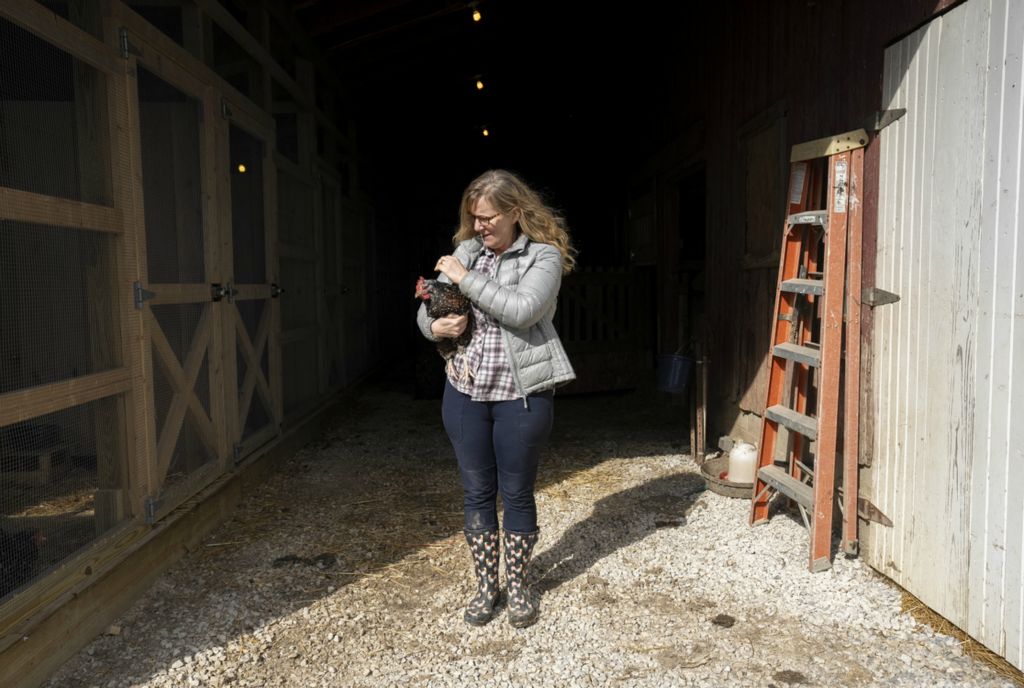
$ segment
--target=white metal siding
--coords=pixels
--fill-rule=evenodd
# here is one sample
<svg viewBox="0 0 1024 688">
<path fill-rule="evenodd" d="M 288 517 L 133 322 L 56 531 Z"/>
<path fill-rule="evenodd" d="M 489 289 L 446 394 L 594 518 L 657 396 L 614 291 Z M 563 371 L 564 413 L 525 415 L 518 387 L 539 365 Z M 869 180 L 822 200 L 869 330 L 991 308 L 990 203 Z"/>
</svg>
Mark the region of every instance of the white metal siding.
<svg viewBox="0 0 1024 688">
<path fill-rule="evenodd" d="M 873 464 L 865 478 L 865 493 L 896 525 L 891 529 L 873 524 L 864 529 L 864 559 L 1019 668 L 1024 666 L 1024 339 L 1024 245 L 1021 226 L 1024 89 L 1021 54 L 1024 49 L 1024 2 L 1013 0 L 970 0 L 886 50 L 883 102 L 887 108 L 907 107 L 907 115 L 882 133 L 879 226 L 876 286 L 901 295 L 900 303 L 876 309 L 873 345 Z"/>
</svg>

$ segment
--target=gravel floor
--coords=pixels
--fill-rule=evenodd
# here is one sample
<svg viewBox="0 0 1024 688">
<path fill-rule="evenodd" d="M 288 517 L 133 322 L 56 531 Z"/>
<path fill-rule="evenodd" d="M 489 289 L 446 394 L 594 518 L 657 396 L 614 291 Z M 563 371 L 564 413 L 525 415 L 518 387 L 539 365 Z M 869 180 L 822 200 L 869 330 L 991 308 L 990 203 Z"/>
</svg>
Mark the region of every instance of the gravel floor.
<svg viewBox="0 0 1024 688">
<path fill-rule="evenodd" d="M 681 407 L 648 393 L 557 400 L 556 431 L 540 471 L 538 501 L 542 531 L 534 566 L 542 608 L 541 621 L 529 629 L 513 630 L 501 616 L 482 630 L 465 625 L 461 608 L 473 591 L 468 553 L 461 532 L 461 496 L 452 454 L 440 425 L 439 400 L 415 401 L 400 389 L 378 385 L 343 405 L 322 438 L 302 450 L 245 502 L 236 515 L 171 570 L 107 632 L 66 663 L 49 685 L 54 686 L 635 686 L 1010 686 L 990 668 L 963 655 L 957 640 L 935 633 L 899 611 L 900 592 L 858 561 L 838 558 L 831 572 L 812 575 L 805 570 L 807 535 L 795 519 L 783 513 L 755 530 L 746 525 L 748 503 L 705 492 L 695 465 L 682 452 Z"/>
</svg>

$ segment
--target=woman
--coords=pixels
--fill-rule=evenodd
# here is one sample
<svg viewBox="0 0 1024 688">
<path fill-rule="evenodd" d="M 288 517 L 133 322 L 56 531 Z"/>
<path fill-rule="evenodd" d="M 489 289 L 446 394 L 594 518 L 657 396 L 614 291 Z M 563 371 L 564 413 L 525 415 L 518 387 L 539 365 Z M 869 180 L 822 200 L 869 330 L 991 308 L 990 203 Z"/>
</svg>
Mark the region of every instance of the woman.
<svg viewBox="0 0 1024 688">
<path fill-rule="evenodd" d="M 563 219 L 545 205 L 538 195 L 513 173 L 494 169 L 474 180 L 463 194 L 454 255 L 441 256 L 435 269 L 443 273 L 439 280 L 454 282 L 473 304 L 474 328 L 471 340 L 449 368 L 442 406 L 443 422 L 457 456 L 464 493 L 465 535 L 472 554 L 478 589 L 463 615 L 468 624 L 485 625 L 493 616 L 499 599 L 498 574 L 500 544 L 495 497 L 500 490 L 504 507 L 503 523 L 509 624 L 522 628 L 535 622 L 540 609 L 526 586 L 526 571 L 538 534 L 534 488 L 539 455 L 548 438 L 553 420 L 553 388 L 576 378 L 552 324 L 561 278 L 574 268 L 574 252 Z M 431 319 L 421 305 L 417 322 L 428 340 L 459 336 L 467 326 L 467 315 Z"/>
</svg>

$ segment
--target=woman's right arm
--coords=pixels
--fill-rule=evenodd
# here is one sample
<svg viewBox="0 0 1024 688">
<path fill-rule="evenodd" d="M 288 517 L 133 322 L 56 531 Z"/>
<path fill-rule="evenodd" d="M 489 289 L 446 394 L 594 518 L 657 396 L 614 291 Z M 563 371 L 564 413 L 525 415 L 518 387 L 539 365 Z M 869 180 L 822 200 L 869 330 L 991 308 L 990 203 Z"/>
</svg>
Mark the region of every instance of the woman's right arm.
<svg viewBox="0 0 1024 688">
<path fill-rule="evenodd" d="M 437 319 L 430 317 L 427 313 L 426 303 L 421 303 L 417 313 L 417 323 L 424 337 L 431 341 L 436 342 L 441 338 L 433 334 L 432 326 Z"/>
</svg>

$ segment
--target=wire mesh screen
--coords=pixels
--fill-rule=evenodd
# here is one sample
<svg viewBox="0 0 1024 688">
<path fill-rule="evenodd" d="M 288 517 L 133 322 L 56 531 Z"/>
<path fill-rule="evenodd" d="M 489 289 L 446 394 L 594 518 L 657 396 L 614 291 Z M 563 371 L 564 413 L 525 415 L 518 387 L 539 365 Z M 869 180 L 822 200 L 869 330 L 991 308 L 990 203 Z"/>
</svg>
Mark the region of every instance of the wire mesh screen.
<svg viewBox="0 0 1024 688">
<path fill-rule="evenodd" d="M 280 258 L 280 272 L 282 281 L 287 287 L 281 297 L 282 327 L 284 331 L 316 326 L 316 293 L 315 262 L 306 260 L 289 258 Z"/>
<path fill-rule="evenodd" d="M 279 241 L 293 246 L 312 249 L 314 247 L 313 206 L 314 201 L 313 190 L 306 184 L 292 175 L 285 172 L 279 172 L 278 177 Z"/>
<path fill-rule="evenodd" d="M 172 40 L 179 45 L 186 47 L 184 38 L 185 33 L 183 8 L 167 5 L 157 6 L 144 0 L 140 2 L 129 0 L 126 4 L 134 11 Z"/>
<path fill-rule="evenodd" d="M 314 337 L 285 344 L 282 348 L 283 382 L 283 398 L 285 415 L 302 408 L 318 395 L 317 341 Z"/>
<path fill-rule="evenodd" d="M 122 485 L 125 471 L 125 450 L 120 398 L 114 397 L 39 417 L 0 429 L 0 605 L 16 591 L 60 563 L 124 518 Z"/>
<path fill-rule="evenodd" d="M 138 72 L 138 91 L 148 276 L 149 283 L 197 283 L 205 280 L 204 241 L 200 164 L 201 146 L 200 127 L 202 111 L 201 103 L 140 66 Z"/>
<path fill-rule="evenodd" d="M 264 212 L 263 168 L 264 146 L 262 142 L 233 124 L 230 129 L 231 193 L 234 272 L 234 282 L 241 284 L 266 284 L 266 258 Z"/>
<path fill-rule="evenodd" d="M 0 394 L 113 369 L 120 365 L 120 343 L 114 312 L 114 274 L 112 270 L 111 238 L 98 233 L 0 220 Z"/>
<path fill-rule="evenodd" d="M 8 21 L 0 18 L 0 169 L 0 186 L 99 205 L 112 205 L 106 78 L 99 71 Z"/>
</svg>

